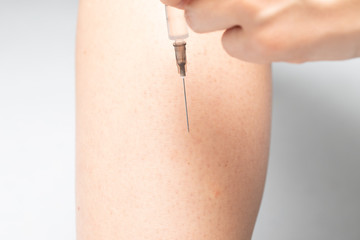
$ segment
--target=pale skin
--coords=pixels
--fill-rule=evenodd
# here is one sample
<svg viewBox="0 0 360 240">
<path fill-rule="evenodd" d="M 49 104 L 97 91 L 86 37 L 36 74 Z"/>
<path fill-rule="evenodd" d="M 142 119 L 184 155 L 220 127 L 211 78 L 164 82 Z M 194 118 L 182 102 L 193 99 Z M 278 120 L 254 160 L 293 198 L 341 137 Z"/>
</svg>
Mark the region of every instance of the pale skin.
<svg viewBox="0 0 360 240">
<path fill-rule="evenodd" d="M 330 60 L 340 60 L 360 57 L 360 0 L 161 0 L 165 4 L 185 9 L 185 14 L 188 24 L 195 32 L 206 33 L 219 30 L 223 32 L 222 43 L 228 54 L 239 59 L 253 62 L 262 63 L 279 61 L 300 63 L 309 61 Z"/>
<path fill-rule="evenodd" d="M 172 43 L 167 37 L 164 7 L 159 1 L 145 0 L 130 1 L 120 0 L 81 0 L 79 6 L 76 55 L 76 182 L 77 240 L 143 240 L 213 240 L 217 239 L 236 240 L 250 240 L 253 232 L 262 197 L 267 170 L 271 115 L 271 70 L 269 64 L 252 64 L 230 57 L 221 46 L 221 32 L 202 35 L 191 32 L 187 42 L 188 66 L 187 86 L 190 132 L 186 131 L 186 124 L 182 82 L 177 72 Z"/>
</svg>

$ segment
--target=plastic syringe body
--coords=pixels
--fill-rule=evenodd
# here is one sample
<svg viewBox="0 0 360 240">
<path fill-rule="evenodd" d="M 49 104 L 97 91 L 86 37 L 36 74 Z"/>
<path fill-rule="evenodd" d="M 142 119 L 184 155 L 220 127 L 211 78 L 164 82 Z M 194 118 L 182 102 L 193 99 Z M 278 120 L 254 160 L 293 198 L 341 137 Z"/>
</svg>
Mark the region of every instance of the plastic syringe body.
<svg viewBox="0 0 360 240">
<path fill-rule="evenodd" d="M 186 77 L 186 44 L 185 39 L 189 36 L 187 24 L 184 15 L 184 11 L 170 6 L 165 6 L 165 10 L 166 14 L 167 22 L 168 33 L 169 39 L 174 41 L 174 47 L 177 67 L 179 73 L 181 77 Z"/>
</svg>

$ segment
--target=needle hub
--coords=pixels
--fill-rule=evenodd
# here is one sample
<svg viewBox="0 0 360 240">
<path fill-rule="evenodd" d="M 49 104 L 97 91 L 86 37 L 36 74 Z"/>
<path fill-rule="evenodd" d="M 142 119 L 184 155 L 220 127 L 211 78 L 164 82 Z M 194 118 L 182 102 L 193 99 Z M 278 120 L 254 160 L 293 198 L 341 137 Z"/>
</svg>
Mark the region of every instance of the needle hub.
<svg viewBox="0 0 360 240">
<path fill-rule="evenodd" d="M 173 44 L 175 51 L 176 62 L 178 70 L 178 72 L 182 78 L 186 76 L 186 42 L 184 41 L 175 41 L 175 43 Z"/>
</svg>

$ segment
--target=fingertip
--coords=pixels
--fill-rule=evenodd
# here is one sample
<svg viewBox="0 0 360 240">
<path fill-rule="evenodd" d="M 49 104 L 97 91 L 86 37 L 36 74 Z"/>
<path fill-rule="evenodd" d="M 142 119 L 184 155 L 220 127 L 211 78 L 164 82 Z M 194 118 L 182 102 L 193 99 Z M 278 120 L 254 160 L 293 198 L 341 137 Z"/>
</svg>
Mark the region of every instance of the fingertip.
<svg viewBox="0 0 360 240">
<path fill-rule="evenodd" d="M 268 56 L 263 55 L 256 49 L 255 49 L 254 45 L 248 38 L 244 33 L 242 26 L 234 26 L 234 27 L 227 29 L 223 34 L 221 39 L 223 48 L 226 53 L 232 57 L 244 61 L 259 64 L 268 64 L 272 62 L 266 57 Z"/>
<path fill-rule="evenodd" d="M 240 34 L 242 30 L 241 26 L 234 26 L 234 27 L 227 29 L 223 34 L 221 39 L 222 43 L 222 45 L 226 53 L 231 56 L 237 58 L 239 58 L 240 44 Z"/>
</svg>

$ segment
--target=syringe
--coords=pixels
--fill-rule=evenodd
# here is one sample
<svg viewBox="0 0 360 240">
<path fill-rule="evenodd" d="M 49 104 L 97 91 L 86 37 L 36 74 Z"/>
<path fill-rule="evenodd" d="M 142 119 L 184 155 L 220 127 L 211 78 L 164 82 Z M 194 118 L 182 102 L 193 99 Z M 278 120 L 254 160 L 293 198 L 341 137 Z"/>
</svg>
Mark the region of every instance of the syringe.
<svg viewBox="0 0 360 240">
<path fill-rule="evenodd" d="M 187 105 L 186 94 L 185 80 L 186 72 L 186 44 L 185 39 L 189 37 L 186 21 L 184 15 L 184 11 L 170 6 L 165 6 L 165 10 L 166 14 L 167 22 L 168 33 L 169 39 L 174 41 L 174 44 L 173 44 L 175 52 L 176 62 L 179 74 L 183 81 L 184 94 L 187 125 L 187 129 L 189 133 L 189 125 Z"/>
</svg>

